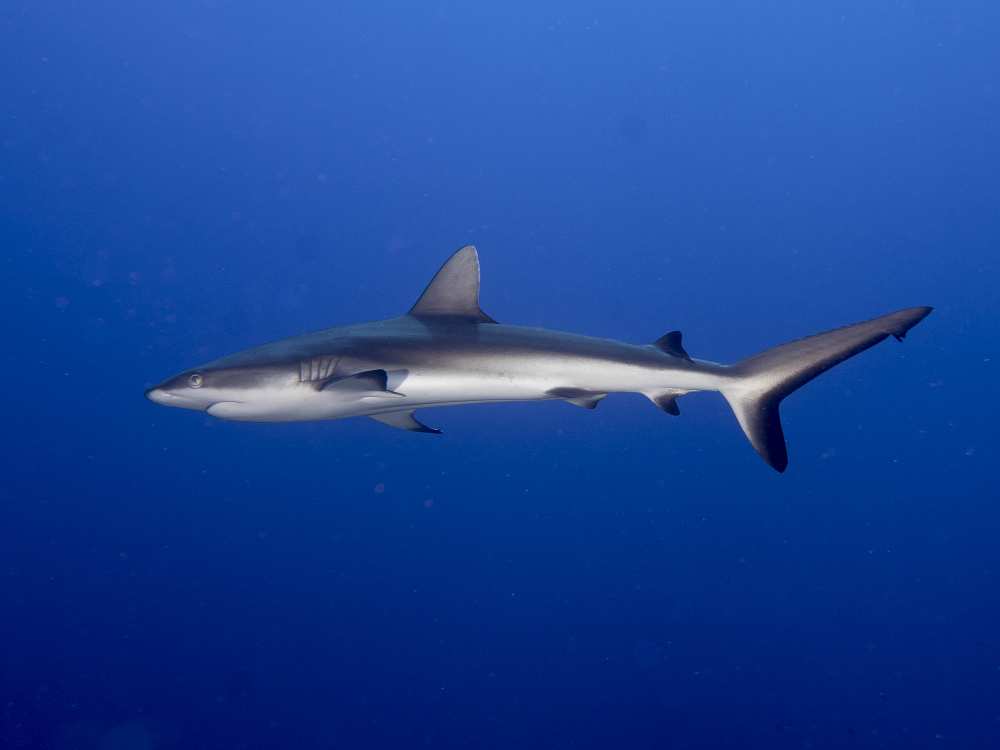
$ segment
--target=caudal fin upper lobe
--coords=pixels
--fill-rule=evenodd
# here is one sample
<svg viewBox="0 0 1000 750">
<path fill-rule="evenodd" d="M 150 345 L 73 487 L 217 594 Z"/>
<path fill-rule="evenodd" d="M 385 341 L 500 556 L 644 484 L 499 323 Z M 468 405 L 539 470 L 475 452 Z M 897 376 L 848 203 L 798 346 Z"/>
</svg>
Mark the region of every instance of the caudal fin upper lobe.
<svg viewBox="0 0 1000 750">
<path fill-rule="evenodd" d="M 780 420 L 779 405 L 785 397 L 827 370 L 891 336 L 901 341 L 908 331 L 932 311 L 932 307 L 913 307 L 777 346 L 740 362 L 731 371 L 737 376 L 732 385 L 721 390 L 755 451 L 775 470 L 783 473 L 788 463 L 787 450 Z"/>
</svg>

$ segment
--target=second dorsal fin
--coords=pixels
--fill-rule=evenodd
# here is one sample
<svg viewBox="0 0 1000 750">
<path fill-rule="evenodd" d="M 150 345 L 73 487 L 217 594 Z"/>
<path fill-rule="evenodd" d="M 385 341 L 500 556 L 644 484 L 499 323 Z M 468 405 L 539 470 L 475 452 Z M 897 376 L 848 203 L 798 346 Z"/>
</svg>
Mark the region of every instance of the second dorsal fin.
<svg viewBox="0 0 1000 750">
<path fill-rule="evenodd" d="M 670 355 L 689 361 L 692 359 L 685 350 L 682 344 L 682 335 L 680 331 L 671 331 L 658 339 L 654 342 L 653 346 Z"/>
<path fill-rule="evenodd" d="M 457 251 L 439 270 L 408 314 L 417 317 L 440 316 L 462 318 L 477 322 L 492 323 L 497 322 L 482 311 L 479 305 L 480 271 L 477 251 L 474 246 L 468 245 Z"/>
</svg>

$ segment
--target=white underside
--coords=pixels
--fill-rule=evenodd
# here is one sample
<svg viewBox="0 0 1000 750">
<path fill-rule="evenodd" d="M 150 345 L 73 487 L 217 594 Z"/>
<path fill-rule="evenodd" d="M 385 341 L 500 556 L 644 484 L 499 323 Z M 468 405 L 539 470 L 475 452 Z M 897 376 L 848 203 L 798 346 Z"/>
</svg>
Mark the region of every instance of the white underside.
<svg viewBox="0 0 1000 750">
<path fill-rule="evenodd" d="M 207 408 L 209 415 L 228 420 L 274 422 L 328 420 L 439 406 L 479 403 L 548 400 L 554 398 L 550 391 L 561 388 L 575 388 L 595 393 L 636 392 L 652 397 L 669 392 L 680 394 L 695 390 L 716 389 L 719 378 L 701 373 L 687 373 L 674 384 L 650 383 L 650 371 L 638 368 L 617 368 L 615 373 L 602 373 L 600 367 L 591 372 L 581 372 L 577 382 L 568 383 L 564 371 L 547 376 L 543 373 L 516 376 L 503 373 L 461 372 L 410 373 L 404 377 L 390 378 L 389 387 L 404 396 L 383 395 L 345 398 L 334 389 L 318 390 L 307 384 L 277 389 L 219 395 L 218 400 Z"/>
</svg>

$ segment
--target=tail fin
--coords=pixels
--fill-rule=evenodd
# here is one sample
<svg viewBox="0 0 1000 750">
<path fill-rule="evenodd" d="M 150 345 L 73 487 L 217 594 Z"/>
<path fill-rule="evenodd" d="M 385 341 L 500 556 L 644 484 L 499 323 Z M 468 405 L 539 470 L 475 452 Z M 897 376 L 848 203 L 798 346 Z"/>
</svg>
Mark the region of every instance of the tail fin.
<svg viewBox="0 0 1000 750">
<path fill-rule="evenodd" d="M 779 404 L 789 394 L 837 364 L 871 347 L 892 335 L 901 341 L 907 332 L 931 312 L 932 307 L 916 307 L 898 311 L 867 321 L 847 326 L 781 345 L 739 362 L 732 369 L 737 378 L 733 385 L 722 390 L 745 434 L 758 454 L 775 470 L 782 473 L 788 465 L 787 452 L 779 412 Z"/>
</svg>

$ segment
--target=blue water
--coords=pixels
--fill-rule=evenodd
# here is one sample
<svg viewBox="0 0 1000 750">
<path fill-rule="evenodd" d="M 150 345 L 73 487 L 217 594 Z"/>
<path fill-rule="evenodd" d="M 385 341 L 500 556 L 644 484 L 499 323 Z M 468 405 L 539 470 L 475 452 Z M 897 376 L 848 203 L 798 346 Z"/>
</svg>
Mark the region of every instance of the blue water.
<svg viewBox="0 0 1000 750">
<path fill-rule="evenodd" d="M 1000 4 L 970 0 L 795 2 L 296 3 L 7 0 L 0 9 L 0 200 L 3 458 L 0 510 L 0 749 L 147 750 L 294 748 L 994 748 L 1000 746 L 1000 564 L 996 426 L 1000 331 Z M 937 308 L 901 345 L 889 340 L 810 384 L 782 406 L 792 465 L 778 476 L 752 452 L 722 399 L 710 393 L 682 398 L 680 419 L 664 415 L 639 396 L 612 396 L 593 412 L 558 403 L 464 407 L 423 412 L 443 437 L 399 433 L 368 420 L 290 425 L 232 424 L 146 402 L 142 389 L 194 364 L 271 339 L 405 312 L 444 258 L 464 243 L 476 243 L 483 262 L 483 309 L 498 320 L 646 342 L 679 328 L 691 355 L 728 363 L 789 339 L 916 304 Z"/>
</svg>

